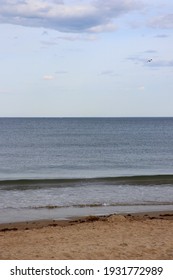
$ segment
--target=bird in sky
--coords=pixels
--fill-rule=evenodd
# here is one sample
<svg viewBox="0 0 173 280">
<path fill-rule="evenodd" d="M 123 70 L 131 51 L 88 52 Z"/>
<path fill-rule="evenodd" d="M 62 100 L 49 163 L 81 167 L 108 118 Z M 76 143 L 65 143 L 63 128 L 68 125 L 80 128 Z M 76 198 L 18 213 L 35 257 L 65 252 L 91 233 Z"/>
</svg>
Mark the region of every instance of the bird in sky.
<svg viewBox="0 0 173 280">
<path fill-rule="evenodd" d="M 152 61 L 152 59 L 148 59 L 147 63 L 148 61 L 148 63 Z"/>
</svg>

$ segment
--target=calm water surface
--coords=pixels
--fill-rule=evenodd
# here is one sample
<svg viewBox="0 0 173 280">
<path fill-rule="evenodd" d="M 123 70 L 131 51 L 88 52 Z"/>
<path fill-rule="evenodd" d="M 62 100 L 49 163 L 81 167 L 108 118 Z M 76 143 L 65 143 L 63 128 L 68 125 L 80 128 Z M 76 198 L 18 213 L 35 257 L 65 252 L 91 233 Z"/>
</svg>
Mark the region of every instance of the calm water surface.
<svg viewBox="0 0 173 280">
<path fill-rule="evenodd" d="M 0 222 L 52 218 L 61 219 L 78 215 L 101 214 L 157 210 L 173 210 L 173 118 L 0 118 Z"/>
</svg>

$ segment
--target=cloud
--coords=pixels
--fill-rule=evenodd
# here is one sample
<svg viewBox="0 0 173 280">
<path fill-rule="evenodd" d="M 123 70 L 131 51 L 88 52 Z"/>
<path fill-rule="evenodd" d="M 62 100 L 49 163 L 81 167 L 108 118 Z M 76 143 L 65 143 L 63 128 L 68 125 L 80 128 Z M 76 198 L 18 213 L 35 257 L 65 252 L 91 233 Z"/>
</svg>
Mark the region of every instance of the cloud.
<svg viewBox="0 0 173 280">
<path fill-rule="evenodd" d="M 86 1 L 88 0 L 80 1 L 72 1 L 44 0 L 25 0 L 21 1 L 17 0 L 0 0 L 0 23 L 8 23 L 25 26 L 36 27 L 40 27 L 54 29 L 63 32 L 79 33 L 86 32 L 95 33 L 112 31 L 116 29 L 116 24 L 115 26 L 114 20 L 121 15 L 137 10 L 141 9 L 142 5 L 139 1 L 135 0 L 106 0 L 96 0 Z"/>
<path fill-rule="evenodd" d="M 146 88 L 142 85 L 138 87 L 139 92 L 140 91 L 144 91 L 145 89 Z"/>
<path fill-rule="evenodd" d="M 167 38 L 170 37 L 166 34 L 158 34 L 154 37 L 157 38 L 162 38 L 160 39 L 164 38 L 162 39 Z"/>
<path fill-rule="evenodd" d="M 49 81 L 54 80 L 54 76 L 52 75 L 45 75 L 44 74 L 43 79 Z"/>
<path fill-rule="evenodd" d="M 48 33 L 45 29 L 42 33 L 42 36 L 48 36 Z"/>
<path fill-rule="evenodd" d="M 153 67 L 173 67 L 173 60 L 156 60 L 157 61 L 153 61 L 153 64 L 152 62 L 150 66 Z"/>
<path fill-rule="evenodd" d="M 150 54 L 154 53 L 157 53 L 157 51 L 152 49 L 149 49 L 144 52 L 145 53 L 152 53 Z"/>
<path fill-rule="evenodd" d="M 9 90 L 1 89 L 0 90 L 0 94 L 10 94 L 11 92 Z"/>
<path fill-rule="evenodd" d="M 153 58 L 151 62 L 148 62 L 148 58 L 144 58 L 136 56 L 130 56 L 132 57 L 128 57 L 127 59 L 132 61 L 136 64 L 142 64 L 144 66 L 156 68 L 167 67 L 173 67 L 173 59 L 171 60 L 161 60 L 154 58 Z"/>
<path fill-rule="evenodd" d="M 56 37 L 56 40 L 60 40 L 71 41 L 76 41 L 80 40 L 87 41 L 95 41 L 97 39 L 96 35 L 92 34 L 85 36 L 77 34 L 78 35 L 71 34 L 69 35 L 60 36 Z"/>
<path fill-rule="evenodd" d="M 69 34 L 65 34 L 58 36 L 54 37 L 56 38 L 50 38 L 52 39 L 47 38 L 46 40 L 42 40 L 40 41 L 42 45 L 46 46 L 47 47 L 51 46 L 55 46 L 59 44 L 61 40 L 62 41 L 68 41 L 72 42 L 81 41 L 86 41 L 91 42 L 96 41 L 98 37 L 96 36 L 98 35 L 92 34 L 86 34 L 88 35 L 82 34 L 71 34 L 67 33 Z"/>
<path fill-rule="evenodd" d="M 168 14 L 164 15 L 156 17 L 151 21 L 150 20 L 149 26 L 153 28 L 171 29 L 173 29 L 173 14 Z"/>
<path fill-rule="evenodd" d="M 142 63 L 144 64 L 145 62 L 146 64 L 148 59 L 147 58 L 143 58 L 139 56 L 130 56 L 126 58 L 128 59 L 126 60 L 129 60 L 135 63 L 135 64 Z"/>
<path fill-rule="evenodd" d="M 59 75 L 59 74 L 63 75 L 68 73 L 68 72 L 64 70 L 61 70 L 54 72 Z"/>
<path fill-rule="evenodd" d="M 114 70 L 103 70 L 100 74 L 104 76 L 113 77 L 117 76 L 119 75 L 115 73 Z"/>
<path fill-rule="evenodd" d="M 49 40 L 45 41 L 47 40 L 41 40 L 41 44 L 47 46 L 54 46 L 58 44 L 58 42 L 51 40 L 47 41 Z"/>
</svg>

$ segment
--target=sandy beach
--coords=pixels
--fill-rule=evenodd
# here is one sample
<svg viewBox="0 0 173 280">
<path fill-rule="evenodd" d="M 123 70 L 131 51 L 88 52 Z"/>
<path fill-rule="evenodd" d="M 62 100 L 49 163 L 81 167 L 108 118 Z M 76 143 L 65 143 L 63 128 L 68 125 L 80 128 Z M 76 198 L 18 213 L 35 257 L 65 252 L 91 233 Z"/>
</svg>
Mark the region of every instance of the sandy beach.
<svg viewBox="0 0 173 280">
<path fill-rule="evenodd" d="M 58 221 L 54 220 L 36 221 L 18 223 L 0 224 L 0 260 L 8 260 L 12 259 L 17 260 L 30 260 L 53 259 L 62 260 L 66 259 L 71 260 L 88 260 L 115 259 L 122 260 L 129 259 L 173 260 L 173 213 L 163 212 L 161 213 L 145 213 L 139 214 L 117 215 L 104 216 L 96 217 L 94 216 L 79 218 L 69 221 Z"/>
</svg>

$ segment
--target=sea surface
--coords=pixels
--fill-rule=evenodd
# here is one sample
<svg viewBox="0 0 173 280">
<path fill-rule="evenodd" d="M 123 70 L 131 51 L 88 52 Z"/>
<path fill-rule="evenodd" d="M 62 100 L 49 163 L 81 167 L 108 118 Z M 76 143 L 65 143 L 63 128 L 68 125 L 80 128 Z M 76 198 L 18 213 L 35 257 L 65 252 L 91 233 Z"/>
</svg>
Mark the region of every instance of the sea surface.
<svg viewBox="0 0 173 280">
<path fill-rule="evenodd" d="M 114 213 L 128 213 L 148 211 L 173 210 L 173 118 L 0 118 L 0 223 L 6 222 L 45 219 L 69 219 L 77 216 L 94 215 L 102 215 Z"/>
</svg>

